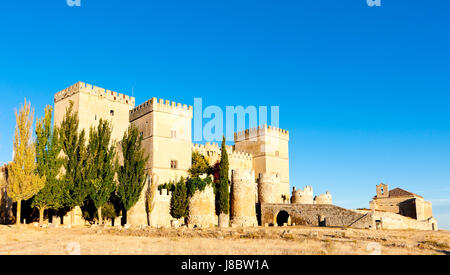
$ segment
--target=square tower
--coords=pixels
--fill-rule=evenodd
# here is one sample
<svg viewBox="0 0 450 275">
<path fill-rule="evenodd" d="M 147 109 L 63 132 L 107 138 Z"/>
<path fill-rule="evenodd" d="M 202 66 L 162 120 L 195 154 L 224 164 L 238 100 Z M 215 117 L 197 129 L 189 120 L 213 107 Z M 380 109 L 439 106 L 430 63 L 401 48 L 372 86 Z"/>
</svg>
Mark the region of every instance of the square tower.
<svg viewBox="0 0 450 275">
<path fill-rule="evenodd" d="M 253 167 L 255 171 L 255 175 L 257 179 L 261 178 L 264 174 L 278 174 L 280 178 L 280 182 L 277 189 L 276 187 L 275 202 L 282 203 L 290 200 L 289 161 L 289 132 L 285 130 L 270 126 L 265 125 L 259 127 L 239 132 L 235 134 L 235 150 L 250 153 L 253 157 Z"/>
<path fill-rule="evenodd" d="M 149 175 L 157 175 L 159 179 L 159 184 L 163 184 L 167 182 L 176 180 L 188 176 L 188 170 L 191 166 L 192 158 L 192 127 L 193 107 L 161 99 L 153 98 L 129 112 L 130 123 L 136 126 L 143 137 L 143 145 L 149 157 L 147 168 Z"/>
<path fill-rule="evenodd" d="M 88 138 L 90 127 L 95 127 L 98 125 L 100 118 L 110 121 L 112 126 L 112 139 L 118 141 L 122 140 L 124 132 L 127 130 L 129 123 L 129 112 L 135 105 L 135 99 L 129 96 L 81 82 L 75 84 L 55 94 L 54 99 L 55 108 L 54 113 L 54 121 L 55 125 L 60 125 L 68 108 L 71 100 L 74 104 L 73 111 L 78 112 L 79 120 L 79 129 L 85 129 L 87 137 Z"/>
</svg>

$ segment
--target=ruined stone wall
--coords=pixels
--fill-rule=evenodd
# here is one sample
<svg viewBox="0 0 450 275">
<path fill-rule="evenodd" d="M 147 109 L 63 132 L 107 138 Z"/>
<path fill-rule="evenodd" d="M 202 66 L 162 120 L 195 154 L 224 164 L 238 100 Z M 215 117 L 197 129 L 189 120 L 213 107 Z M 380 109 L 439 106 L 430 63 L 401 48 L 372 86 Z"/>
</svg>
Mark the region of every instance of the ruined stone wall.
<svg viewBox="0 0 450 275">
<path fill-rule="evenodd" d="M 297 225 L 326 226 L 332 226 L 347 227 L 367 229 L 370 228 L 374 228 L 373 220 L 370 213 L 360 213 L 332 205 L 322 205 L 300 204 L 261 204 L 261 216 L 262 224 L 276 224 L 278 214 L 283 211 L 287 212 L 290 218 L 291 222 Z"/>
<path fill-rule="evenodd" d="M 428 218 L 432 217 L 432 207 L 431 202 L 425 201 L 424 199 L 420 198 L 414 198 L 413 201 L 415 212 L 416 219 L 420 221 L 430 219 Z"/>
<path fill-rule="evenodd" d="M 299 189 L 300 190 L 296 190 L 295 187 L 293 188 L 292 201 L 293 204 L 312 204 L 314 203 L 313 196 L 313 188 L 310 186 L 306 186 L 303 190 Z"/>
<path fill-rule="evenodd" d="M 421 221 L 390 212 L 376 211 L 358 210 L 354 211 L 364 214 L 371 213 L 372 217 L 377 229 L 408 230 L 438 230 L 438 223 L 434 218 L 430 218 L 426 220 Z"/>
<path fill-rule="evenodd" d="M 323 194 L 315 197 L 314 200 L 314 204 L 320 205 L 321 204 L 326 204 L 331 205 L 332 203 L 332 195 L 328 192 L 325 193 L 327 194 Z"/>
<path fill-rule="evenodd" d="M 255 186 L 256 184 L 254 180 L 255 176 L 253 171 L 240 169 L 234 171 L 232 179 L 232 189 L 231 200 L 231 222 L 232 226 L 243 226 L 241 227 L 257 226 L 258 224 L 256 216 L 256 205 Z"/>
<path fill-rule="evenodd" d="M 217 217 L 215 211 L 215 199 L 214 190 L 211 185 L 207 185 L 203 191 L 197 190 L 194 195 L 190 198 L 189 207 L 189 214 L 188 223 L 190 226 L 203 228 L 208 227 L 214 227 L 217 223 Z"/>
<path fill-rule="evenodd" d="M 395 198 L 376 198 L 370 202 L 370 206 L 372 210 L 376 210 L 390 212 L 398 214 L 400 214 L 400 205 L 402 202 L 405 206 L 405 201 L 412 199 L 410 198 L 403 198 L 401 197 L 397 198 L 393 197 Z M 404 212 L 415 212 L 415 209 L 411 211 L 407 211 L 407 207 L 403 206 Z M 414 218 L 416 217 L 411 217 Z"/>
</svg>

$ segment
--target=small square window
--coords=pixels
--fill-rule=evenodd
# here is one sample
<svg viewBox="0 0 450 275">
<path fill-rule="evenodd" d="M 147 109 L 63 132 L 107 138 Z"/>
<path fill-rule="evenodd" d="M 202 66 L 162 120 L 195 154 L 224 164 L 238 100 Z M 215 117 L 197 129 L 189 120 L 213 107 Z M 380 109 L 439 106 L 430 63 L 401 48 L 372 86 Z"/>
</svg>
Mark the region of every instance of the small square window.
<svg viewBox="0 0 450 275">
<path fill-rule="evenodd" d="M 175 130 L 172 130 L 171 133 L 171 138 L 175 139 L 176 138 L 176 134 L 177 134 Z"/>
<path fill-rule="evenodd" d="M 177 169 L 178 167 L 178 161 L 174 160 L 172 160 L 171 163 L 171 169 Z"/>
<path fill-rule="evenodd" d="M 111 110 L 110 113 L 111 116 L 114 116 L 114 110 Z"/>
</svg>

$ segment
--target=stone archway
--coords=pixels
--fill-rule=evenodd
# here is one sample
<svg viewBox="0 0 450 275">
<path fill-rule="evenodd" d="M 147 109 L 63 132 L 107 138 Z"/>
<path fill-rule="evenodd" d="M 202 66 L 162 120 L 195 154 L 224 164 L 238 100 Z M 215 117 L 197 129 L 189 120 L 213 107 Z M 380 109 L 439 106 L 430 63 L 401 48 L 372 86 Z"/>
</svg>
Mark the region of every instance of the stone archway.
<svg viewBox="0 0 450 275">
<path fill-rule="evenodd" d="M 275 225 L 282 226 L 285 224 L 290 224 L 290 220 L 291 220 L 290 216 L 287 211 L 282 210 L 280 211 L 279 211 L 275 218 L 274 223 Z"/>
</svg>

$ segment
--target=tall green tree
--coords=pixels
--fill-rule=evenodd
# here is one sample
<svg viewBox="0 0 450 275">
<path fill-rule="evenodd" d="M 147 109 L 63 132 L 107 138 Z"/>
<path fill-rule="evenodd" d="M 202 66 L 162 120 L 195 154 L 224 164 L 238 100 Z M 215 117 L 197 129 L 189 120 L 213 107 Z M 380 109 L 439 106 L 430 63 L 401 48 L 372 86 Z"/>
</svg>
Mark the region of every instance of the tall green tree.
<svg viewBox="0 0 450 275">
<path fill-rule="evenodd" d="M 210 166 L 208 161 L 205 156 L 198 152 L 193 152 L 192 155 L 192 165 L 190 169 L 189 168 L 189 173 L 191 177 L 198 177 L 204 174 L 208 174 L 208 175 L 212 173 L 212 169 Z"/>
<path fill-rule="evenodd" d="M 87 177 L 90 184 L 90 193 L 89 195 L 93 202 L 98 212 L 98 222 L 101 223 L 102 219 L 102 208 L 108 201 L 112 194 L 115 190 L 116 186 L 114 178 L 116 171 L 114 159 L 116 154 L 115 147 L 111 139 L 112 127 L 108 121 L 100 119 L 98 127 L 92 127 L 90 130 L 89 142 L 87 151 L 88 155 L 87 168 Z"/>
<path fill-rule="evenodd" d="M 138 201 L 147 179 L 146 171 L 145 170 L 147 162 L 149 158 L 145 153 L 142 143 L 143 139 L 138 130 L 134 125 L 131 125 L 125 133 L 121 142 L 121 151 L 123 159 L 123 165 L 120 165 L 118 171 L 118 179 L 119 183 L 117 187 L 117 195 L 120 200 L 123 207 L 123 222 L 127 224 L 127 213 Z"/>
<path fill-rule="evenodd" d="M 52 209 L 57 210 L 63 206 L 63 190 L 62 183 L 58 176 L 60 174 L 63 163 L 63 160 L 60 156 L 61 147 L 59 141 L 57 129 L 52 129 L 52 119 L 53 109 L 50 105 L 45 108 L 45 116 L 36 122 L 36 149 L 37 171 L 40 176 L 46 178 L 45 185 L 33 199 L 32 206 L 38 208 L 39 212 L 39 224 L 42 225 L 44 212 L 47 209 Z"/>
<path fill-rule="evenodd" d="M 89 193 L 89 183 L 86 175 L 87 153 L 85 135 L 84 129 L 79 132 L 79 125 L 78 112 L 74 112 L 73 107 L 73 102 L 71 100 L 59 129 L 59 135 L 61 147 L 64 154 L 64 168 L 65 172 L 63 180 L 64 182 L 64 203 L 67 208 L 72 209 L 76 206 L 81 206 Z"/>
<path fill-rule="evenodd" d="M 41 190 L 45 184 L 45 176 L 41 176 L 37 173 L 36 154 L 36 148 L 35 144 L 32 140 L 32 129 L 34 117 L 34 110 L 32 110 L 31 105 L 25 98 L 24 104 L 18 112 L 15 112 L 16 120 L 16 126 L 13 147 L 14 157 L 12 162 L 8 167 L 9 184 L 8 185 L 8 194 L 13 201 L 17 203 L 16 225 L 21 223 L 21 204 L 22 200 L 28 200 Z"/>
<path fill-rule="evenodd" d="M 226 140 L 224 136 L 221 148 L 221 158 L 219 166 L 219 180 L 218 185 L 216 189 L 216 206 L 217 214 L 229 214 L 230 207 L 229 200 L 230 196 L 229 191 L 229 163 L 228 156 L 226 148 Z"/>
<path fill-rule="evenodd" d="M 188 214 L 189 203 L 187 186 L 185 181 L 183 177 L 175 185 L 175 189 L 172 194 L 170 205 L 170 213 L 173 218 L 178 219 L 183 218 L 187 218 Z"/>
</svg>

